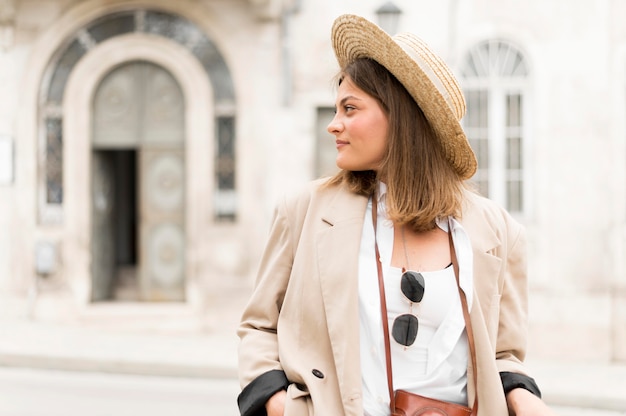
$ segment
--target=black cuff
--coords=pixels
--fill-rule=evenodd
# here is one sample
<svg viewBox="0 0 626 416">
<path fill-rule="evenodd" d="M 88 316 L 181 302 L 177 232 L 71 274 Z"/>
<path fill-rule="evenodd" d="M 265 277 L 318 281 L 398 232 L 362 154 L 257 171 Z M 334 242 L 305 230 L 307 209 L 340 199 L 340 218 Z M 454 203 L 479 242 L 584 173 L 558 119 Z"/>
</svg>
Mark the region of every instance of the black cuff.
<svg viewBox="0 0 626 416">
<path fill-rule="evenodd" d="M 500 376 L 504 391 L 506 396 L 512 389 L 518 388 L 522 388 L 529 391 L 541 399 L 541 392 L 539 388 L 534 379 L 528 376 L 522 374 L 510 372 L 500 372 Z"/>
<path fill-rule="evenodd" d="M 265 408 L 265 403 L 277 392 L 288 387 L 289 382 L 284 372 L 280 370 L 272 370 L 261 375 L 255 379 L 244 388 L 238 397 L 237 400 L 241 416 L 267 416 Z"/>
</svg>

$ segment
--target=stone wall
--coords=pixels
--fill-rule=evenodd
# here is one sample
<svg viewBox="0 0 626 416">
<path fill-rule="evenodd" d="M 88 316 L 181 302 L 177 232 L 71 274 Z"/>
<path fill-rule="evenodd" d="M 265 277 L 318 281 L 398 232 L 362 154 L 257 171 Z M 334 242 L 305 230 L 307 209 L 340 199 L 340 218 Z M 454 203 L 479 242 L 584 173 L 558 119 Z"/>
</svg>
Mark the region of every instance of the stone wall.
<svg viewBox="0 0 626 416">
<path fill-rule="evenodd" d="M 69 290 L 82 290 L 69 271 L 88 246 L 76 222 L 85 211 L 71 211 L 62 224 L 42 224 L 38 217 L 37 89 L 47 61 L 72 28 L 108 11 L 131 7 L 158 7 L 184 15 L 202 25 L 223 52 L 233 76 L 237 98 L 238 184 L 239 220 L 235 225 L 213 223 L 209 213 L 210 195 L 204 195 L 201 181 L 195 189 L 199 208 L 194 221 L 198 225 L 189 256 L 197 281 L 195 297 L 213 300 L 222 286 L 250 288 L 275 201 L 284 191 L 314 178 L 317 107 L 333 107 L 332 77 L 336 69 L 328 35 L 335 16 L 349 11 L 376 20 L 375 11 L 383 3 L 369 0 L 274 1 L 226 0 L 179 1 L 153 0 L 0 0 L 0 139 L 9 140 L 13 149 L 14 176 L 0 185 L 0 281 L 2 296 L 25 300 L 35 278 L 34 247 L 38 241 L 51 241 L 59 246 L 58 273 L 52 277 Z M 532 85 L 529 140 L 530 148 L 526 169 L 531 171 L 530 209 L 519 219 L 527 228 L 530 242 L 530 356 L 606 361 L 626 359 L 626 270 L 623 263 L 626 232 L 625 163 L 626 30 L 621 21 L 626 5 L 612 1 L 532 0 L 522 3 L 511 0 L 434 1 L 395 0 L 402 12 L 399 31 L 412 31 L 420 35 L 457 70 L 468 48 L 486 39 L 506 39 L 519 46 L 529 62 Z M 88 195 L 77 194 L 69 198 L 80 205 Z M 68 182 L 87 174 L 73 166 L 75 173 Z"/>
</svg>

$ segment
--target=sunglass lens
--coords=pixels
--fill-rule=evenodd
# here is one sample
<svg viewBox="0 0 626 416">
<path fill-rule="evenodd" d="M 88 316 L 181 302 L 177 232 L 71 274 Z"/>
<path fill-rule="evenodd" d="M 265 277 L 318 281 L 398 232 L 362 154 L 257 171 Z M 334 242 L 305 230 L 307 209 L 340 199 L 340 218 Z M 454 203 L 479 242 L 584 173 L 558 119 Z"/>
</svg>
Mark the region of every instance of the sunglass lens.
<svg viewBox="0 0 626 416">
<path fill-rule="evenodd" d="M 401 280 L 401 290 L 404 295 L 412 302 L 416 303 L 421 301 L 424 295 L 425 286 L 425 282 L 423 277 L 420 273 L 412 271 L 408 271 L 403 274 Z"/>
<path fill-rule="evenodd" d="M 395 340 L 400 344 L 405 346 L 409 346 L 413 344 L 416 338 L 418 330 L 418 318 L 411 314 L 405 314 L 397 317 L 393 324 L 392 331 L 392 335 Z"/>
</svg>

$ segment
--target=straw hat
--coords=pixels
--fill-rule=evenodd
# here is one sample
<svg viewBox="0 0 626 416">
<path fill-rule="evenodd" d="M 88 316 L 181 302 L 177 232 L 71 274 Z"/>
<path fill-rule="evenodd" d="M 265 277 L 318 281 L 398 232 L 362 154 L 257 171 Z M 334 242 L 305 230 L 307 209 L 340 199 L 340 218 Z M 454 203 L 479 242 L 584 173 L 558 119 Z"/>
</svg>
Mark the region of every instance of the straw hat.
<svg viewBox="0 0 626 416">
<path fill-rule="evenodd" d="M 475 173 L 477 166 L 476 159 L 460 123 L 466 108 L 463 94 L 457 81 L 449 68 L 423 41 L 413 34 L 406 33 L 390 36 L 375 24 L 361 17 L 353 15 L 342 15 L 335 20 L 331 36 L 334 50 L 341 69 L 357 58 L 370 58 L 378 62 L 394 75 L 403 85 L 421 108 L 440 142 L 448 160 L 462 179 L 468 179 Z"/>
</svg>

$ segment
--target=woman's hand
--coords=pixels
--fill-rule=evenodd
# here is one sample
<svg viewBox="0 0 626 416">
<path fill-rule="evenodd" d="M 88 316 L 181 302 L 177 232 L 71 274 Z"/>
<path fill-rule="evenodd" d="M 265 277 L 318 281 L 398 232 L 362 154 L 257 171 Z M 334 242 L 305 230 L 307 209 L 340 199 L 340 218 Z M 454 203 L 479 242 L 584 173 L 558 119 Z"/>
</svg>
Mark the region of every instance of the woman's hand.
<svg viewBox="0 0 626 416">
<path fill-rule="evenodd" d="M 286 396 L 286 390 L 281 390 L 276 393 L 267 401 L 265 405 L 267 416 L 284 416 L 284 408 Z"/>
<path fill-rule="evenodd" d="M 529 391 L 522 388 L 516 388 L 509 392 L 506 397 L 509 413 L 512 416 L 556 416 L 556 414 L 547 406 L 543 400 Z"/>
</svg>

